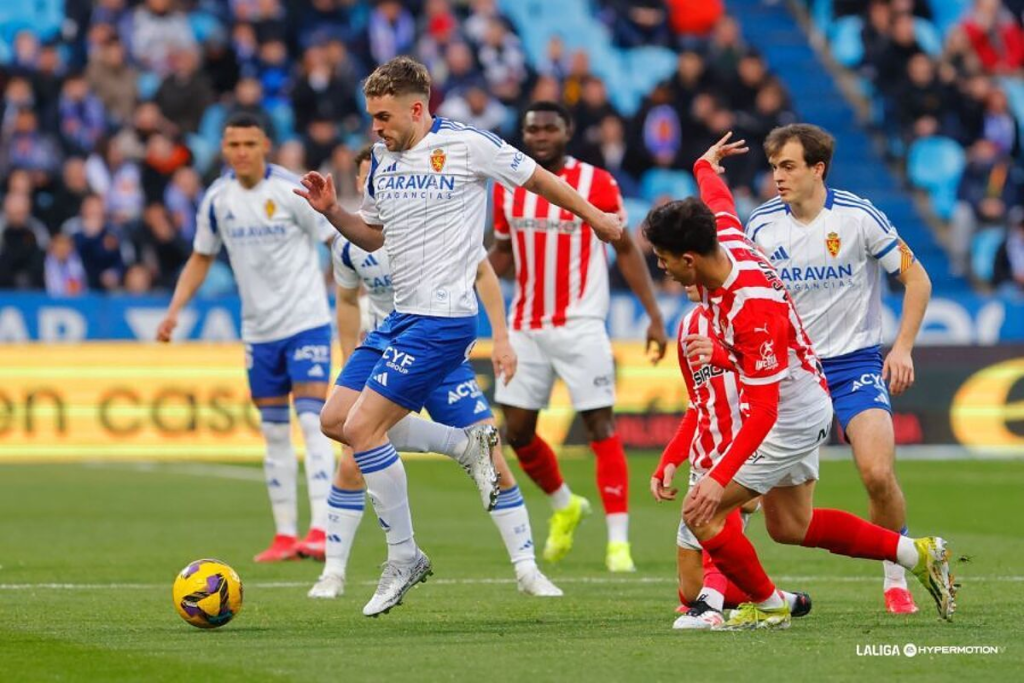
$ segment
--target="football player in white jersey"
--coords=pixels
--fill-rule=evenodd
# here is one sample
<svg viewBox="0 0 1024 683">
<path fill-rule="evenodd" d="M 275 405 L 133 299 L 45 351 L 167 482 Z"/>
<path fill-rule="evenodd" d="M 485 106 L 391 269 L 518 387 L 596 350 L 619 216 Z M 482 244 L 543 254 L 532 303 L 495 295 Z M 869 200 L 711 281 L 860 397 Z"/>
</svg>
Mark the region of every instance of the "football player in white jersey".
<svg viewBox="0 0 1024 683">
<path fill-rule="evenodd" d="M 320 432 L 319 417 L 329 387 L 331 334 L 329 305 L 317 254 L 317 242 L 330 242 L 337 235 L 328 223 L 292 192 L 300 178 L 265 160 L 271 145 L 257 118 L 240 113 L 227 120 L 220 151 L 231 170 L 208 189 L 199 208 L 193 252 L 180 275 L 166 315 L 158 329 L 158 340 L 169 342 L 181 312 L 204 281 L 221 246 L 227 247 L 242 300 L 242 330 L 251 395 L 261 415 L 261 430 L 266 442 L 264 467 L 276 530 L 271 546 L 253 558 L 258 562 L 273 562 L 304 556 L 324 559 L 327 500 L 335 457 L 329 440 Z M 305 466 L 312 517 L 309 533 L 300 541 L 297 536 L 297 461 L 291 438 L 289 396 L 293 397 L 306 448 Z"/>
<path fill-rule="evenodd" d="M 884 214 L 870 202 L 851 193 L 825 186 L 835 142 L 828 132 L 810 124 L 794 124 L 773 130 L 764 145 L 780 195 L 753 211 L 745 232 L 773 262 L 789 291 L 823 365 L 838 420 L 852 446 L 854 459 L 869 496 L 870 520 L 876 524 L 906 534 L 906 504 L 894 470 L 895 450 L 890 396 L 903 394 L 915 381 L 911 353 L 930 297 L 931 283 L 927 273 Z M 905 288 L 903 311 L 898 334 L 889 354 L 882 360 L 881 285 L 879 267 L 899 279 Z M 913 613 L 918 610 L 907 587 L 904 567 L 885 561 L 883 590 L 886 609 L 893 613 Z"/>
<path fill-rule="evenodd" d="M 618 215 L 603 213 L 553 175 L 537 167 L 534 161 L 493 134 L 429 114 L 430 77 L 424 65 L 402 56 L 379 66 L 363 84 L 373 130 L 382 140 L 373 147 L 370 172 L 361 209 L 353 215 L 337 203 L 332 177 L 313 173 L 304 175 L 302 195 L 354 244 L 370 252 L 385 246 L 391 266 L 396 310 L 357 348 L 321 417 L 325 431 L 339 433 L 351 448 L 388 542 L 388 558 L 377 590 L 362 612 L 373 617 L 396 606 L 408 590 L 431 573 L 430 560 L 414 543 L 405 472 L 395 450 L 404 448 L 390 430 L 398 425 L 411 443 L 440 442 L 432 451 L 461 456 L 464 465 L 483 473 L 494 472 L 489 455 L 497 440 L 493 427 L 474 427 L 467 446 L 465 432 L 414 417 L 435 387 L 464 361 L 475 342 L 477 305 L 474 287 L 486 220 L 488 180 L 528 188 L 585 219 L 601 240 L 617 239 L 623 230 Z M 495 354 L 511 354 L 511 347 L 495 343 Z M 371 371 L 360 357 L 376 357 Z M 491 508 L 498 491 L 494 476 Z M 486 488 L 484 477 L 473 477 Z"/>
<path fill-rule="evenodd" d="M 368 333 L 380 325 L 393 309 L 394 301 L 390 267 L 385 249 L 368 252 L 354 245 L 343 236 L 338 236 L 332 247 L 333 270 L 336 283 L 337 328 L 343 359 L 351 358 L 359 341 L 361 328 Z M 334 598 L 343 593 L 347 562 L 365 506 L 365 484 L 349 448 L 345 446 L 328 500 L 326 562 L 323 572 L 308 594 L 312 598 Z M 514 567 L 519 591 L 529 595 L 541 597 L 559 597 L 563 594 L 537 567 L 528 512 L 522 495 L 499 446 L 492 450 L 492 459 L 499 476 L 500 493 L 490 515 L 500 533 Z M 453 371 L 428 397 L 425 407 L 431 418 L 440 423 L 462 428 L 478 425 L 495 425 L 493 414 L 485 396 L 478 386 L 472 366 L 466 361 Z M 498 280 L 488 261 L 484 257 L 479 264 L 476 287 L 494 330 L 494 337 L 500 339 L 509 337 L 504 318 L 504 304 Z M 371 151 L 368 147 L 357 155 L 357 188 L 362 189 L 369 174 Z M 360 288 L 365 290 L 368 307 L 365 324 L 360 304 Z"/>
</svg>

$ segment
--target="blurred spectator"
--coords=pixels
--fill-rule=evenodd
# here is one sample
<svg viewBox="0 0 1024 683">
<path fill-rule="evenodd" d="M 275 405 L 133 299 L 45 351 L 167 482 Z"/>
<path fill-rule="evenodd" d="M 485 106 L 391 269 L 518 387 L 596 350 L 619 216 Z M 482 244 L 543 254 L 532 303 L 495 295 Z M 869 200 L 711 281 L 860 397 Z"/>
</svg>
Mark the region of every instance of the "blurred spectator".
<svg viewBox="0 0 1024 683">
<path fill-rule="evenodd" d="M 984 126 L 984 122 L 987 103 L 994 88 L 991 78 L 978 73 L 957 84 L 957 94 L 952 99 L 952 116 L 948 117 L 951 127 L 951 133 L 961 144 L 968 146 L 981 136 Z"/>
<path fill-rule="evenodd" d="M 996 253 L 993 271 L 992 285 L 1020 292 L 1024 291 L 1024 211 L 1018 207 L 1013 213 L 1009 222 L 1006 238 Z"/>
<path fill-rule="evenodd" d="M 356 79 L 350 70 L 339 72 L 332 67 L 327 49 L 320 46 L 313 46 L 306 51 L 302 64 L 302 70 L 291 96 L 297 130 L 304 131 L 314 117 L 335 119 L 349 133 L 356 132 L 361 126 L 361 117 L 355 95 L 358 84 Z"/>
<path fill-rule="evenodd" d="M 80 256 L 75 252 L 73 238 L 63 234 L 56 234 L 51 241 L 44 262 L 45 289 L 48 294 L 55 297 L 72 296 L 84 293 L 87 289 L 87 281 L 85 271 Z"/>
<path fill-rule="evenodd" d="M 444 98 L 450 93 L 463 89 L 479 82 L 481 78 L 480 72 L 477 68 L 472 50 L 466 42 L 458 41 L 448 46 L 445 52 L 445 68 L 441 75 L 438 86 L 432 94 Z"/>
<path fill-rule="evenodd" d="M 975 53 L 966 33 L 961 27 L 953 27 L 946 35 L 943 51 L 941 58 L 941 64 L 944 71 L 941 76 L 945 82 L 952 82 L 960 78 L 965 78 L 977 74 L 982 70 L 980 61 Z"/>
<path fill-rule="evenodd" d="M 726 14 L 718 21 L 712 32 L 707 51 L 707 63 L 710 69 L 718 78 L 727 79 L 736 71 L 739 60 L 746 52 L 747 48 L 743 42 L 738 22 L 732 17 Z"/>
<path fill-rule="evenodd" d="M 878 54 L 873 56 L 875 62 L 869 65 L 869 75 L 873 74 L 878 90 L 890 97 L 898 97 L 899 90 L 904 81 L 910 59 L 915 55 L 924 52 L 916 40 L 913 16 L 905 13 L 893 16 L 890 32 L 890 38 L 885 46 Z"/>
<path fill-rule="evenodd" d="M 602 0 L 604 11 L 601 17 L 611 31 L 614 43 L 625 48 L 656 45 L 667 46 L 671 41 L 667 12 L 663 0 Z"/>
<path fill-rule="evenodd" d="M 723 15 L 725 10 L 723 0 L 664 0 L 668 13 L 670 27 L 677 36 L 706 36 L 713 28 Z"/>
<path fill-rule="evenodd" d="M 679 115 L 672 104 L 670 90 L 663 84 L 659 84 L 642 105 L 636 116 L 639 143 L 646 154 L 646 163 L 662 167 L 670 167 L 674 165 L 682 145 L 682 126 Z"/>
<path fill-rule="evenodd" d="M 361 199 L 363 188 L 356 185 L 356 178 L 358 170 L 354 161 L 355 155 L 347 145 L 337 145 L 333 151 L 329 165 L 325 170 L 333 174 L 339 199 L 346 207 L 351 206 L 357 208 Z"/>
<path fill-rule="evenodd" d="M 0 176 L 4 176 L 11 170 L 17 168 L 54 174 L 58 168 L 62 158 L 59 147 L 52 137 L 39 131 L 36 114 L 31 109 L 21 108 L 16 111 L 11 130 L 6 134 L 0 147 Z"/>
<path fill-rule="evenodd" d="M 619 183 L 622 193 L 626 196 L 639 196 L 637 178 L 643 169 L 643 160 L 639 159 L 633 147 L 628 145 L 623 121 L 618 115 L 610 114 L 603 118 L 597 127 L 597 139 L 587 160 L 611 173 Z"/>
<path fill-rule="evenodd" d="M 154 134 L 149 137 L 146 143 L 141 179 L 144 199 L 148 203 L 162 200 L 171 177 L 175 172 L 190 162 L 191 155 L 187 147 L 182 144 L 175 142 L 163 134 Z"/>
<path fill-rule="evenodd" d="M 258 40 L 264 44 L 286 40 L 289 33 L 289 27 L 287 14 L 280 0 L 257 0 L 255 14 L 251 17 L 246 17 L 247 20 L 252 21 Z"/>
<path fill-rule="evenodd" d="M 0 218 L 0 289 L 42 289 L 44 285 L 44 248 L 48 240 L 48 236 L 45 226 L 30 216 L 31 200 L 25 193 L 7 193 L 3 203 L 3 214 Z"/>
<path fill-rule="evenodd" d="M 892 21 L 892 13 L 890 4 L 888 0 L 871 0 L 866 10 L 866 15 L 863 27 L 861 31 L 861 40 L 863 47 L 862 65 L 875 69 L 881 61 L 890 41 L 890 32 Z M 872 78 L 877 75 L 872 71 L 868 76 Z"/>
<path fill-rule="evenodd" d="M 153 276 L 151 270 L 140 264 L 136 264 L 129 267 L 124 275 L 123 290 L 125 294 L 136 296 L 148 294 L 153 286 Z"/>
<path fill-rule="evenodd" d="M 83 74 L 72 74 L 65 80 L 58 107 L 59 129 L 65 148 L 69 153 L 86 154 L 92 151 L 99 138 L 104 134 L 106 127 L 106 113 L 100 100 L 90 92 L 87 82 Z"/>
<path fill-rule="evenodd" d="M 258 55 L 259 45 L 254 27 L 250 23 L 239 22 L 233 26 L 231 36 L 231 45 L 242 77 L 255 77 L 258 73 Z"/>
<path fill-rule="evenodd" d="M 241 68 L 233 47 L 227 37 L 222 32 L 217 32 L 209 37 L 202 46 L 202 55 L 203 71 L 208 78 L 213 89 L 216 94 L 228 93 L 234 89 L 241 74 Z"/>
<path fill-rule="evenodd" d="M 293 173 L 300 176 L 304 174 L 309 169 L 305 161 L 305 149 L 303 143 L 298 140 L 290 140 L 282 144 L 277 148 L 275 163 Z"/>
<path fill-rule="evenodd" d="M 29 80 L 15 75 L 8 81 L 4 90 L 4 96 L 0 106 L 0 133 L 7 135 L 14 129 L 18 112 L 23 109 L 34 110 L 36 100 Z"/>
<path fill-rule="evenodd" d="M 562 82 L 562 102 L 572 109 L 580 99 L 584 80 L 591 77 L 589 54 L 584 50 L 580 49 L 573 52 L 570 57 L 568 72 Z"/>
<path fill-rule="evenodd" d="M 478 57 L 490 90 L 503 103 L 509 104 L 518 100 L 521 94 L 521 85 L 527 75 L 525 54 L 518 37 L 508 30 L 506 23 L 498 17 L 494 17 L 489 22 L 482 42 L 479 46 Z"/>
<path fill-rule="evenodd" d="M 1020 70 L 1024 63 L 1024 32 L 1013 15 L 1004 8 L 999 0 L 975 0 L 973 8 L 965 18 L 962 27 L 984 69 L 992 74 L 1012 74 Z"/>
<path fill-rule="evenodd" d="M 754 109 L 757 96 L 762 87 L 767 83 L 769 76 L 767 66 L 760 54 L 752 51 L 742 56 L 738 62 L 735 76 L 725 89 L 729 106 L 735 111 L 750 111 Z"/>
<path fill-rule="evenodd" d="M 537 65 L 537 69 L 540 74 L 553 78 L 560 81 L 568 75 L 569 71 L 569 59 L 566 53 L 564 41 L 558 34 L 554 34 L 548 40 L 545 56 L 541 62 Z"/>
<path fill-rule="evenodd" d="M 204 112 L 214 100 L 214 93 L 208 77 L 199 70 L 199 54 L 195 49 L 172 51 L 168 59 L 171 71 L 164 79 L 154 97 L 155 102 L 166 119 L 173 122 L 183 132 L 197 132 Z"/>
<path fill-rule="evenodd" d="M 470 12 L 463 24 L 463 31 L 470 41 L 478 47 L 484 43 L 491 28 L 491 22 L 500 20 L 507 28 L 511 25 L 507 18 L 501 12 L 498 6 L 497 0 L 470 0 Z"/>
<path fill-rule="evenodd" d="M 541 75 L 536 80 L 530 92 L 529 101 L 561 101 L 561 85 L 558 79 L 550 75 Z"/>
<path fill-rule="evenodd" d="M 951 221 L 950 254 L 955 272 L 962 274 L 969 272 L 970 247 L 972 238 L 980 227 L 1002 225 L 1006 219 L 1008 209 L 1021 201 L 1020 188 L 1024 179 L 1011 158 L 994 143 L 983 139 L 974 143 L 968 150 L 968 163 L 961 178 L 957 193 L 957 200 Z"/>
<path fill-rule="evenodd" d="M 237 84 L 234 94 L 234 103 L 227 108 L 226 119 L 240 113 L 246 113 L 260 120 L 262 126 L 272 140 L 276 140 L 276 130 L 268 113 L 262 104 L 263 96 L 262 86 L 259 80 L 253 77 L 243 77 Z"/>
<path fill-rule="evenodd" d="M 610 116 L 619 117 L 618 113 L 608 99 L 607 89 L 603 80 L 595 76 L 589 76 L 583 80 L 580 99 L 571 112 L 575 123 L 575 133 L 570 144 L 570 152 L 578 156 L 583 153 L 584 148 L 592 146 L 598 142 L 599 136 L 599 128 L 606 117 Z"/>
<path fill-rule="evenodd" d="M 264 105 L 269 109 L 281 106 L 290 106 L 287 96 L 291 86 L 291 66 L 289 62 L 287 48 L 284 42 L 280 40 L 271 40 L 261 44 L 259 51 L 258 72 L 264 95 Z"/>
<path fill-rule="evenodd" d="M 45 221 L 51 234 L 57 232 L 66 220 L 78 214 L 83 199 L 90 191 L 87 178 L 84 157 L 74 156 L 67 159 L 63 166 L 61 181 L 56 183 L 53 191 L 52 210 L 43 215 L 41 211 L 36 210 L 36 215 Z"/>
<path fill-rule="evenodd" d="M 348 0 L 311 0 L 300 20 L 299 37 L 300 45 L 304 48 L 329 40 L 353 43 L 364 38 L 369 12 L 365 3 Z"/>
<path fill-rule="evenodd" d="M 378 0 L 376 6 L 370 15 L 368 28 L 370 53 L 376 64 L 381 64 L 398 55 L 408 53 L 413 46 L 415 39 L 415 24 L 412 14 L 397 0 Z"/>
<path fill-rule="evenodd" d="M 38 69 L 41 50 L 41 45 L 38 37 L 32 30 L 22 29 L 15 33 L 9 70 L 16 75 L 28 76 Z"/>
<path fill-rule="evenodd" d="M 934 63 L 927 55 L 922 53 L 912 56 L 907 67 L 907 78 L 900 97 L 894 103 L 904 139 L 908 143 L 914 139 L 938 134 L 948 108 L 946 89 L 938 80 Z"/>
<path fill-rule="evenodd" d="M 995 87 L 986 100 L 982 126 L 981 137 L 993 143 L 1001 152 L 1015 156 L 1019 155 L 1020 150 L 1018 126 L 1009 108 L 1008 100 L 1004 90 Z"/>
<path fill-rule="evenodd" d="M 115 222 L 121 225 L 138 218 L 141 213 L 144 200 L 141 170 L 136 160 L 144 155 L 144 150 L 129 131 L 124 131 L 113 138 L 98 145 L 96 151 L 87 158 L 86 165 L 86 172 L 90 188 L 101 197 Z"/>
<path fill-rule="evenodd" d="M 456 42 L 462 42 L 458 20 L 453 14 L 448 0 L 427 0 L 424 7 L 423 14 L 419 21 L 419 29 L 420 39 L 416 42 L 415 56 L 426 65 L 429 71 L 443 77 L 442 63 L 444 59 L 444 55 L 450 45 Z"/>
<path fill-rule="evenodd" d="M 138 97 L 138 71 L 127 63 L 124 46 L 116 35 L 105 42 L 96 54 L 90 58 L 86 73 L 87 79 L 90 87 L 116 123 L 126 122 L 131 119 Z"/>
<path fill-rule="evenodd" d="M 89 289 L 110 291 L 119 288 L 125 265 L 122 258 L 120 241 L 113 229 L 106 219 L 103 199 L 98 195 L 87 195 L 83 203 L 79 219 L 72 227 L 72 236 L 76 250 L 80 257 L 85 270 Z"/>
<path fill-rule="evenodd" d="M 677 59 L 676 73 L 662 84 L 667 87 L 680 117 L 687 118 L 691 109 L 693 100 L 698 94 L 707 92 L 711 89 L 712 79 L 706 68 L 704 58 L 696 52 L 691 50 L 687 50 L 680 53 Z"/>
<path fill-rule="evenodd" d="M 176 170 L 164 193 L 163 202 L 169 212 L 175 228 L 190 244 L 195 234 L 196 216 L 203 194 L 199 174 L 191 166 L 185 166 Z"/>
<path fill-rule="evenodd" d="M 185 15 L 174 10 L 172 0 L 145 0 L 132 14 L 129 40 L 132 54 L 135 60 L 144 70 L 151 71 L 162 77 L 168 75 L 172 71 L 171 54 L 178 50 L 195 51 L 197 47 L 192 30 Z"/>
<path fill-rule="evenodd" d="M 332 118 L 325 117 L 316 117 L 309 125 L 302 141 L 305 151 L 305 160 L 310 169 L 319 169 L 331 156 L 334 149 L 340 142 L 337 126 Z"/>
<path fill-rule="evenodd" d="M 438 110 L 440 115 L 486 131 L 499 132 L 508 121 L 508 111 L 501 103 L 492 97 L 482 82 L 470 86 L 448 96 Z"/>
<path fill-rule="evenodd" d="M 154 203 L 147 206 L 143 215 L 143 235 L 141 241 L 141 261 L 149 266 L 147 272 L 157 274 L 153 280 L 157 287 L 172 292 L 178 275 L 191 253 L 191 244 L 176 227 L 169 213 L 162 205 Z M 128 278 L 126 274 L 125 286 L 128 290 Z"/>
<path fill-rule="evenodd" d="M 57 109 L 64 78 L 63 67 L 59 53 L 55 45 L 44 45 L 40 52 L 37 68 L 31 77 L 36 102 L 35 111 L 38 118 L 40 129 L 48 133 L 57 133 Z"/>
</svg>

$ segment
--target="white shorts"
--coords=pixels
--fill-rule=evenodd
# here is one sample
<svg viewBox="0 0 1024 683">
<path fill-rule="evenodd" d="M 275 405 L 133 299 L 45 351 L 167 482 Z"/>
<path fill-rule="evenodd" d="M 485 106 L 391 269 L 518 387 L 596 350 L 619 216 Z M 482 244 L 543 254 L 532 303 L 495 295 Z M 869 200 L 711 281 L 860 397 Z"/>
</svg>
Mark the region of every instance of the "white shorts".
<svg viewBox="0 0 1024 683">
<path fill-rule="evenodd" d="M 568 386 L 574 410 L 581 411 L 610 407 L 615 404 L 615 370 L 611 344 L 603 321 L 590 319 L 570 322 L 560 328 L 510 332 L 510 342 L 518 357 L 518 369 L 511 382 L 507 385 L 497 381 L 494 400 L 500 404 L 530 410 L 540 410 L 547 407 L 556 375 Z"/>
<path fill-rule="evenodd" d="M 834 418 L 830 403 L 827 409 L 807 419 L 804 426 L 799 428 L 780 428 L 778 424 L 768 434 L 759 448 L 737 471 L 734 481 L 763 495 L 774 488 L 795 486 L 819 479 L 819 448 L 828 438 Z"/>
</svg>

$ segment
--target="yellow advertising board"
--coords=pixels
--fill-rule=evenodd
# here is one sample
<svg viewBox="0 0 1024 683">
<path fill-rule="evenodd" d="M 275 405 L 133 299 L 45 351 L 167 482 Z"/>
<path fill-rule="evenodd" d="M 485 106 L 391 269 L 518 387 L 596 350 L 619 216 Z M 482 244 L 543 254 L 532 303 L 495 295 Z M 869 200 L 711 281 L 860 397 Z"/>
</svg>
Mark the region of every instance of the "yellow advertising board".
<svg viewBox="0 0 1024 683">
<path fill-rule="evenodd" d="M 257 459 L 264 453 L 257 411 L 251 406 L 244 364 L 244 347 L 240 344 L 156 344 L 111 342 L 68 345 L 0 345 L 0 460 L 151 459 Z M 645 359 L 640 344 L 617 344 L 619 410 L 638 412 L 652 410 L 677 414 L 685 405 L 685 393 L 673 355 L 655 368 Z M 575 416 L 566 389 L 559 385 L 539 425 L 540 434 L 555 444 L 563 443 Z M 480 372 L 479 382 L 486 392 L 494 381 L 489 371 L 490 343 L 480 342 L 472 354 Z M 293 421 L 296 444 L 301 444 L 297 421 Z"/>
</svg>

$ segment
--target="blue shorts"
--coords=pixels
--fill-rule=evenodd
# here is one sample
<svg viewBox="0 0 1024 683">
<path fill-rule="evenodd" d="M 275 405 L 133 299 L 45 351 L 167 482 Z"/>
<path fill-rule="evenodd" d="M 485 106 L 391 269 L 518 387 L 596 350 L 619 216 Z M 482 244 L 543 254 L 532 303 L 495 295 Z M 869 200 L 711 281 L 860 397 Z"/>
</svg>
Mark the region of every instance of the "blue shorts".
<svg viewBox="0 0 1024 683">
<path fill-rule="evenodd" d="M 847 429 L 849 423 L 856 415 L 873 408 L 883 409 L 891 414 L 891 402 L 888 388 L 882 378 L 883 362 L 879 346 L 862 349 L 842 356 L 822 360 L 835 412 L 844 431 Z"/>
<path fill-rule="evenodd" d="M 294 383 L 307 382 L 329 382 L 331 366 L 331 330 L 329 324 L 303 331 L 284 339 L 272 342 L 245 344 L 246 364 L 252 399 L 286 396 L 291 392 Z"/>
<path fill-rule="evenodd" d="M 396 404 L 414 412 L 420 411 L 429 399 L 467 359 L 476 341 L 477 323 L 476 317 L 443 318 L 393 312 L 364 341 L 352 354 L 337 381 L 338 385 L 358 391 L 367 386 Z"/>
<path fill-rule="evenodd" d="M 493 417 L 493 413 L 485 395 L 478 385 L 476 379 L 476 374 L 469 361 L 463 363 L 453 372 L 446 377 L 443 383 L 433 391 L 427 399 L 424 406 L 433 421 L 452 427 L 464 428 Z"/>
</svg>

